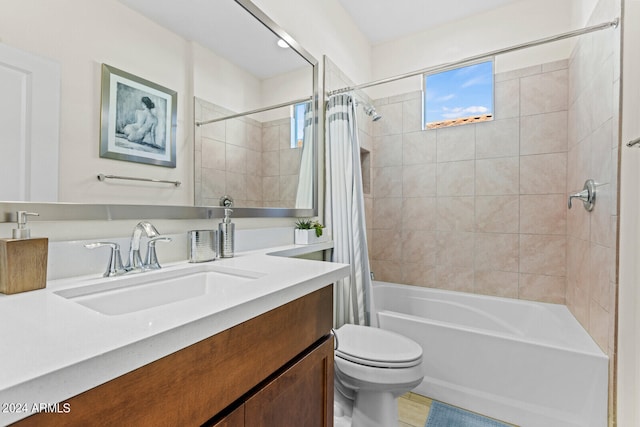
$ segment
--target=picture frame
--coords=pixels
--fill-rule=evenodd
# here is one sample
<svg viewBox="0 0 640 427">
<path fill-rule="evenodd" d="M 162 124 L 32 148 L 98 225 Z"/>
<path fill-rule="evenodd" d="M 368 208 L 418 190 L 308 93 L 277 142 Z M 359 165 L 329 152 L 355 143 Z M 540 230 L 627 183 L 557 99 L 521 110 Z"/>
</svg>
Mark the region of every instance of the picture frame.
<svg viewBox="0 0 640 427">
<path fill-rule="evenodd" d="M 176 168 L 177 92 L 106 64 L 102 64 L 101 81 L 101 131 L 99 152 L 101 158 L 105 158 Z"/>
</svg>

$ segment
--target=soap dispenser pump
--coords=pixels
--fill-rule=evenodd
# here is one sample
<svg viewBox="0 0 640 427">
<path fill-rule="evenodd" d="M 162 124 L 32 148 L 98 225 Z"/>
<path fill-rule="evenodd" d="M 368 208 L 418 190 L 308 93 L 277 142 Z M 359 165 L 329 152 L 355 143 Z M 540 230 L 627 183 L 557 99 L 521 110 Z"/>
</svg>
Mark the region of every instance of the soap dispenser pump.
<svg viewBox="0 0 640 427">
<path fill-rule="evenodd" d="M 26 228 L 27 222 L 27 216 L 39 216 L 38 213 L 23 211 L 17 211 L 17 228 L 12 229 L 12 235 L 13 239 L 30 239 L 30 229 Z"/>
<path fill-rule="evenodd" d="M 223 222 L 219 223 L 218 231 L 220 246 L 219 256 L 222 258 L 229 258 L 234 256 L 234 238 L 235 224 L 232 224 L 230 214 L 233 212 L 232 209 L 226 208 L 224 212 L 224 217 Z"/>
</svg>

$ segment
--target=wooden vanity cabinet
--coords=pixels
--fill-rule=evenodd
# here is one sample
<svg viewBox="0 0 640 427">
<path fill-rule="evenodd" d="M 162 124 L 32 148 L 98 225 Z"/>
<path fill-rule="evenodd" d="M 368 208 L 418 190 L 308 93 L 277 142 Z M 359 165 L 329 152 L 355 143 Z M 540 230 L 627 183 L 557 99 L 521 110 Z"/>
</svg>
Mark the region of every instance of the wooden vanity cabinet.
<svg viewBox="0 0 640 427">
<path fill-rule="evenodd" d="M 310 426 L 333 426 L 333 338 L 329 334 L 332 324 L 332 286 L 327 286 L 112 380 L 65 401 L 71 409 L 68 413 L 40 413 L 16 422 L 14 426 L 85 426 L 89 425 L 120 426 L 202 426 L 228 427 L 245 426 L 265 427 Z"/>
<path fill-rule="evenodd" d="M 289 426 L 324 427 L 333 425 L 333 341 L 332 337 L 326 337 L 301 358 L 258 389 L 229 414 L 220 419 L 215 418 L 212 425 L 208 423 L 206 427 L 285 427 Z"/>
</svg>

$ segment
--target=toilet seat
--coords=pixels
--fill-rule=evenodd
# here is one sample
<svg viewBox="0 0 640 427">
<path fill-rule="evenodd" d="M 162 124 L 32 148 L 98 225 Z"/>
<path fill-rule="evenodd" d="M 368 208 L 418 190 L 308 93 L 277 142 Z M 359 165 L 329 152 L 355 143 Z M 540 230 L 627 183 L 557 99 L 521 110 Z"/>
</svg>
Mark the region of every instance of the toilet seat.
<svg viewBox="0 0 640 427">
<path fill-rule="evenodd" d="M 335 332 L 337 340 L 337 347 L 335 351 L 335 356 L 354 363 L 371 367 L 386 368 L 406 368 L 420 365 L 422 357 L 422 347 L 412 340 L 396 333 L 378 328 L 349 324 L 345 324 Z"/>
</svg>

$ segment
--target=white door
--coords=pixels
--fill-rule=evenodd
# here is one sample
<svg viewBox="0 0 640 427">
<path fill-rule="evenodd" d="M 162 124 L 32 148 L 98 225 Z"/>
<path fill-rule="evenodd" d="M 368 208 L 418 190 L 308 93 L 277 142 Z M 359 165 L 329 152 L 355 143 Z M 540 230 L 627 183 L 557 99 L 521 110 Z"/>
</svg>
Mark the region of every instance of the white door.
<svg viewBox="0 0 640 427">
<path fill-rule="evenodd" d="M 58 201 L 58 153 L 60 90 L 60 68 L 58 63 L 0 43 L 0 201 Z"/>
</svg>

